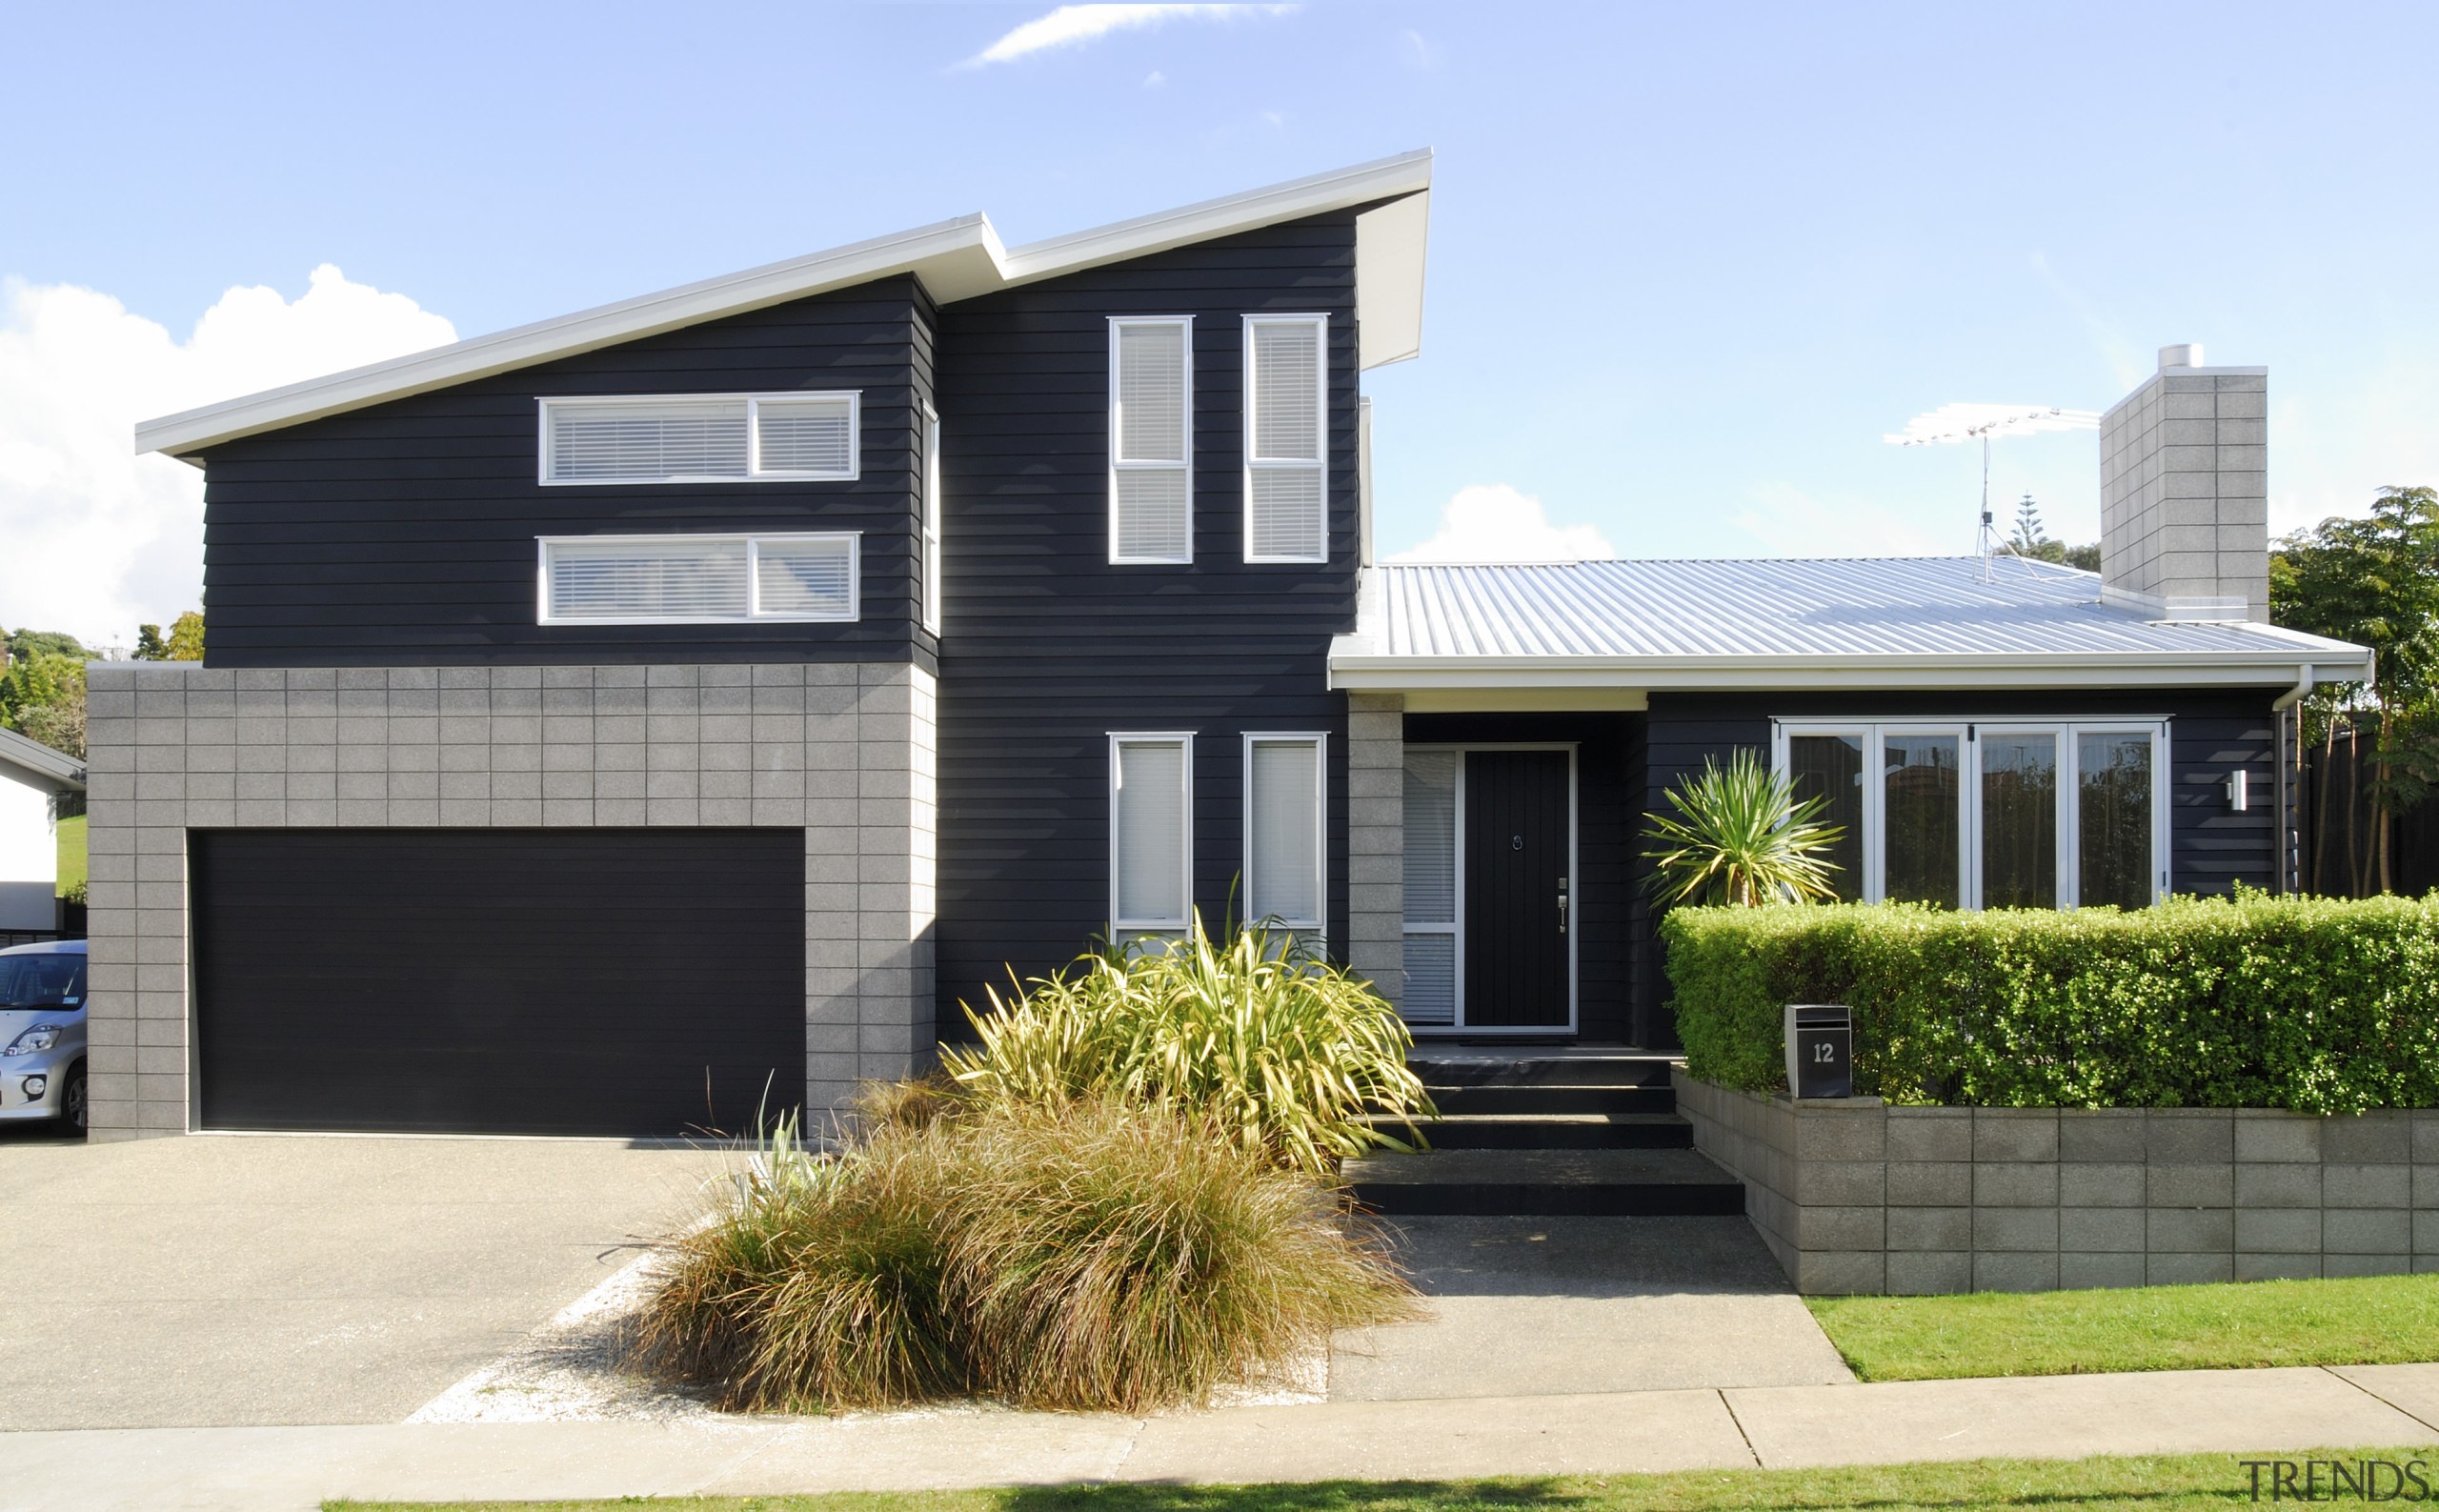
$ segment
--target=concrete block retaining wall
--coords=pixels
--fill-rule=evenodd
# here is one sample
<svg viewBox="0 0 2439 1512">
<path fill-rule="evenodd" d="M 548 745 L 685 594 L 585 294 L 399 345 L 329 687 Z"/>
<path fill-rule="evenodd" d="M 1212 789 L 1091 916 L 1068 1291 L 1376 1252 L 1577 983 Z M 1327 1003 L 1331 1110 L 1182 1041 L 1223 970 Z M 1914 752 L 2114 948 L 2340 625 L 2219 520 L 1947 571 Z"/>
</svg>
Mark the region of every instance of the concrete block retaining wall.
<svg viewBox="0 0 2439 1512">
<path fill-rule="evenodd" d="M 1815 1295 L 2032 1290 L 2439 1271 L 2439 1110 L 2388 1110 L 2352 1118 L 2321 1118 L 2277 1110 L 1891 1107 L 1875 1099 L 1807 1101 L 1726 1090 L 1678 1071 L 1677 1105 L 1693 1126 L 1697 1148 L 1745 1182 L 1748 1216 L 1801 1292 Z"/>
</svg>

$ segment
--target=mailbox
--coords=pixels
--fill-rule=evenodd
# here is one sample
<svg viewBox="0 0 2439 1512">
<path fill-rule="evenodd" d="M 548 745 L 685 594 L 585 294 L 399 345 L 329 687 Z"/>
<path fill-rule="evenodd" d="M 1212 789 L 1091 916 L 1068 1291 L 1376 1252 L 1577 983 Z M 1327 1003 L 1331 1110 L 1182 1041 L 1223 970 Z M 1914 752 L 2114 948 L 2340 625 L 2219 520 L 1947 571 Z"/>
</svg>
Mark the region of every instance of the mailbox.
<svg viewBox="0 0 2439 1512">
<path fill-rule="evenodd" d="M 1787 1005 L 1785 1012 L 1785 1041 L 1789 1096 L 1799 1099 L 1842 1099 L 1853 1096 L 1851 1011 L 1844 1005 Z"/>
</svg>

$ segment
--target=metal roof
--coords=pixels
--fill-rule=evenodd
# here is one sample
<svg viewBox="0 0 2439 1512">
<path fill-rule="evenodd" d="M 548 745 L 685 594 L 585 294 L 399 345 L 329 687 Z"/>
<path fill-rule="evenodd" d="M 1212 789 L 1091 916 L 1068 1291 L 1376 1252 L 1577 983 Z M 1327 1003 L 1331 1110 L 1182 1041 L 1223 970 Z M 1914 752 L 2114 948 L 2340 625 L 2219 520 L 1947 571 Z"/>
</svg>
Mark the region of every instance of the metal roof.
<svg viewBox="0 0 2439 1512">
<path fill-rule="evenodd" d="M 1542 565 L 1384 565 L 1369 572 L 1359 630 L 1333 646 L 1332 668 L 1340 686 L 1392 686 L 1399 670 L 1602 668 L 1608 682 L 1630 686 L 1637 671 L 1684 673 L 1673 685 L 1689 687 L 1703 671 L 1896 671 L 1945 666 L 1966 683 L 1977 670 L 2058 668 L 2061 682 L 2090 681 L 2093 668 L 2147 668 L 2164 675 L 2184 668 L 2201 681 L 2293 680 L 2308 668 L 2322 681 L 2367 676 L 2369 654 L 2359 648 L 2253 622 L 2160 621 L 2103 601 L 2098 575 L 2044 562 L 1973 557 L 1593 561 Z"/>
<path fill-rule="evenodd" d="M 85 790 L 86 768 L 83 762 L 10 730 L 0 730 L 0 776 L 50 792 L 80 792 Z"/>
</svg>

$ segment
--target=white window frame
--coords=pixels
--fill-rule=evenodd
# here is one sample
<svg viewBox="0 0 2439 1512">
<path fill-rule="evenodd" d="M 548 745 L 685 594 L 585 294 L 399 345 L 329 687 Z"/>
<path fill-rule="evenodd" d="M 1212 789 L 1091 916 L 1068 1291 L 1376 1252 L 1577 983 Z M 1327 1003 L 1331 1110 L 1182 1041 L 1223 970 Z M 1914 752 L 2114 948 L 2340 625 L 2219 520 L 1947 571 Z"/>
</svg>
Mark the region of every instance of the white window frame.
<svg viewBox="0 0 2439 1512">
<path fill-rule="evenodd" d="M 937 638 L 943 631 L 942 600 L 944 584 L 942 473 L 941 468 L 941 424 L 937 411 L 927 402 L 920 407 L 926 428 L 923 454 L 923 495 L 919 525 L 921 587 L 923 595 L 922 624 Z"/>
<path fill-rule="evenodd" d="M 654 624 L 733 624 L 757 622 L 850 623 L 860 620 L 860 531 L 740 534 L 675 533 L 537 536 L 537 623 L 544 626 L 585 626 Z M 747 612 L 744 615 L 686 615 L 556 616 L 551 613 L 551 558 L 554 546 L 671 542 L 675 541 L 716 543 L 742 542 L 746 545 Z M 849 603 L 844 615 L 811 615 L 762 611 L 760 605 L 759 547 L 765 541 L 844 541 L 848 549 Z"/>
<path fill-rule="evenodd" d="M 1330 444 L 1328 314 L 1324 313 L 1249 313 L 1243 316 L 1243 375 L 1244 454 L 1242 461 L 1243 560 L 1248 563 L 1315 564 L 1329 561 L 1330 506 L 1328 456 Z M 1257 370 L 1254 330 L 1259 325 L 1311 325 L 1317 327 L 1316 404 L 1316 457 L 1311 460 L 1257 457 Z M 1258 470 L 1313 472 L 1318 476 L 1322 526 L 1319 554 L 1258 554 L 1255 550 L 1254 474 Z"/>
<path fill-rule="evenodd" d="M 1449 924 L 1401 922 L 1401 934 L 1455 934 L 1453 958 L 1452 1022 L 1444 1025 L 1408 1025 L 1413 1038 L 1525 1038 L 1580 1033 L 1580 948 L 1583 919 L 1581 862 L 1581 742 L 1419 742 L 1405 746 L 1406 751 L 1450 751 L 1458 754 L 1454 794 L 1454 920 Z M 1469 754 L 1477 752 L 1564 752 L 1568 758 L 1566 874 L 1567 1018 L 1564 1025 L 1474 1025 L 1467 1022 L 1465 994 L 1467 957 L 1466 927 L 1469 897 L 1465 882 Z"/>
<path fill-rule="evenodd" d="M 1106 784 L 1108 788 L 1108 912 L 1112 942 L 1119 944 L 1139 936 L 1179 934 L 1190 928 L 1194 906 L 1194 733 L 1186 731 L 1131 731 L 1109 733 Z M 1180 892 L 1185 913 L 1174 918 L 1155 919 L 1119 916 L 1120 833 L 1118 780 L 1121 747 L 1129 744 L 1172 745 L 1181 748 L 1182 827 Z"/>
<path fill-rule="evenodd" d="M 1883 818 L 1886 737 L 1891 735 L 1954 735 L 1960 739 L 1959 906 L 1975 911 L 1982 907 L 1982 735 L 2049 735 L 2058 740 L 2057 908 L 2080 906 L 2080 801 L 2079 737 L 2084 735 L 2148 735 L 2151 742 L 2152 903 L 2167 897 L 2172 886 L 2170 817 L 2169 719 L 2163 717 L 1977 718 L 1971 719 L 1773 719 L 1772 766 L 1782 776 L 1789 772 L 1789 739 L 1799 736 L 1850 736 L 1863 740 L 1863 901 L 1879 902 L 1885 897 Z"/>
<path fill-rule="evenodd" d="M 1193 564 L 1195 544 L 1194 419 L 1194 315 L 1109 316 L 1107 369 L 1108 474 L 1107 483 L 1108 560 L 1111 565 L 1177 566 Z M 1127 460 L 1121 457 L 1120 371 L 1120 330 L 1129 326 L 1176 326 L 1182 329 L 1181 462 Z M 1119 506 L 1118 475 L 1120 471 L 1179 472 L 1183 477 L 1185 550 L 1181 556 L 1127 556 L 1119 551 Z"/>
<path fill-rule="evenodd" d="M 1260 732 L 1244 733 L 1241 789 L 1243 813 L 1242 856 L 1246 884 L 1245 911 L 1248 922 L 1259 922 L 1272 916 L 1256 912 L 1256 901 L 1251 896 L 1255 844 L 1255 808 L 1253 800 L 1254 754 L 1257 746 L 1264 744 L 1310 746 L 1316 766 L 1314 829 L 1316 837 L 1314 897 L 1320 915 L 1303 918 L 1278 917 L 1280 927 L 1318 940 L 1326 938 L 1327 890 L 1329 834 L 1327 820 L 1328 756 L 1326 732 Z"/>
<path fill-rule="evenodd" d="M 860 477 L 860 390 L 737 393 L 548 396 L 538 399 L 538 483 L 548 487 L 624 486 L 678 483 L 744 483 L 776 481 L 855 481 Z M 655 403 L 687 404 L 742 400 L 747 406 L 747 474 L 658 474 L 598 478 L 559 478 L 553 475 L 554 459 L 552 416 L 555 410 Z M 843 398 L 848 402 L 848 465 L 839 472 L 761 470 L 760 405 L 765 402 Z"/>
</svg>

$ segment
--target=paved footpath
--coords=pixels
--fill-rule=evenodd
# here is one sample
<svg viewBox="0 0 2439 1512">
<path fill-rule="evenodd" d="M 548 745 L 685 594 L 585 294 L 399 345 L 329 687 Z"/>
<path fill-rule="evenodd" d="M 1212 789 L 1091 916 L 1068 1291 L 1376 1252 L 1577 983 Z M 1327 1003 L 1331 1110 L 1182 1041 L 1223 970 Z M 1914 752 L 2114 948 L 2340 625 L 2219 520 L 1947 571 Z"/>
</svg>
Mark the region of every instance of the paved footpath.
<svg viewBox="0 0 2439 1512">
<path fill-rule="evenodd" d="M 939 1488 L 1087 1481 L 1236 1482 L 1359 1478 L 1416 1479 L 1875 1463 L 1998 1456 L 2064 1458 L 2104 1453 L 2255 1452 L 2439 1442 L 2439 1364 L 2422 1364 L 1421 1400 L 1242 1408 L 1146 1418 L 971 1410 L 704 1425 L 618 1422 L 50 1431 L 0 1434 L 0 1509 L 306 1511 L 332 1495 L 395 1500 L 529 1499 Z"/>
</svg>

